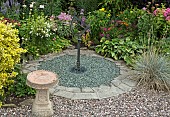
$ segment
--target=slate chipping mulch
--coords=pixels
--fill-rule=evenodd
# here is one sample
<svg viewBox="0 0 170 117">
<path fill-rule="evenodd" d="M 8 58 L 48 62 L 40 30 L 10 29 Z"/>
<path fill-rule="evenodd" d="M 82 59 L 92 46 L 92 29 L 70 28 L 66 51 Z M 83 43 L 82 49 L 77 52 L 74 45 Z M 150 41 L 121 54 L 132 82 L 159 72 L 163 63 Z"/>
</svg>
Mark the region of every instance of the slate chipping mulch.
<svg viewBox="0 0 170 117">
<path fill-rule="evenodd" d="M 109 85 L 113 79 L 119 75 L 120 73 L 120 71 L 118 67 L 112 62 L 103 58 L 96 57 L 92 56 L 81 55 L 80 60 L 80 67 L 84 67 L 86 70 L 85 72 L 81 73 L 79 73 L 71 72 L 71 69 L 76 66 L 76 56 L 74 55 L 63 55 L 65 56 L 60 56 L 48 61 L 41 62 L 38 68 L 39 69 L 41 69 L 51 71 L 58 74 L 59 78 L 59 84 L 60 86 L 73 87 L 77 87 L 81 88 L 86 87 L 98 87 L 103 84 L 105 85 Z"/>
</svg>

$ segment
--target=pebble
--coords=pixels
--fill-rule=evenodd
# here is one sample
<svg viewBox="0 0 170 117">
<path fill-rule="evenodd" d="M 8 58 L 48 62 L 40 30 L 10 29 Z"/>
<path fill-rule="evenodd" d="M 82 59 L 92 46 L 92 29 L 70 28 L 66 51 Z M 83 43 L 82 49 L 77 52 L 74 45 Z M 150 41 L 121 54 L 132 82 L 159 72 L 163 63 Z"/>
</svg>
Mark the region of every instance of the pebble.
<svg viewBox="0 0 170 117">
<path fill-rule="evenodd" d="M 100 117 L 106 117 L 104 116 L 111 117 L 162 117 L 169 117 L 170 115 L 170 94 L 169 94 L 165 92 L 161 92 L 155 93 L 154 91 L 141 89 L 140 88 L 136 88 L 126 93 L 121 94 L 118 96 L 110 98 L 105 99 L 87 100 L 73 100 L 55 96 L 52 96 L 51 99 L 54 104 L 53 109 L 54 109 L 54 113 L 53 117 L 93 117 L 91 116 Z M 31 106 L 23 106 L 25 107 L 9 108 L 1 108 L 0 111 L 0 117 L 31 117 Z"/>
</svg>

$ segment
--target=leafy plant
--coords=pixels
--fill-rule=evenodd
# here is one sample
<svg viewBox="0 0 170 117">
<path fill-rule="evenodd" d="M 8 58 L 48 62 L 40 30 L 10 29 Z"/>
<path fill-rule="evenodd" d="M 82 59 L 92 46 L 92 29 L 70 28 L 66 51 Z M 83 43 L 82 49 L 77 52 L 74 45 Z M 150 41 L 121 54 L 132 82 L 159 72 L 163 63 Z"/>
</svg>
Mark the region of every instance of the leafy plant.
<svg viewBox="0 0 170 117">
<path fill-rule="evenodd" d="M 68 46 L 69 41 L 65 41 L 67 40 L 63 38 L 64 37 L 59 38 L 56 33 L 54 28 L 58 28 L 53 26 L 55 26 L 55 24 L 50 17 L 50 19 L 46 18 L 43 13 L 41 15 L 37 15 L 37 14 L 33 12 L 33 15 L 31 11 L 28 19 L 23 20 L 21 27 L 18 29 L 20 30 L 20 34 L 22 41 L 22 47 L 24 47 L 28 51 L 26 56 L 32 56 L 33 58 L 34 59 L 38 57 L 40 56 L 38 55 L 46 54 L 52 52 L 57 52 L 63 48 L 67 46 Z M 63 44 L 61 43 L 62 41 L 63 43 Z M 57 43 L 58 42 L 60 43 Z"/>
<path fill-rule="evenodd" d="M 1 65 L 0 70 L 0 107 L 2 104 L 2 102 L 1 102 L 6 95 L 5 96 L 5 91 L 7 94 L 8 90 L 8 88 L 12 83 L 13 85 L 14 80 L 11 78 L 14 78 L 17 74 L 18 73 L 14 71 L 14 66 L 18 63 L 20 62 L 20 55 L 25 52 L 27 51 L 21 48 L 20 47 L 19 40 L 20 40 L 18 36 L 18 30 L 14 28 L 16 26 L 10 23 L 7 23 L 7 21 L 0 21 L 0 67 Z"/>
<path fill-rule="evenodd" d="M 72 18 L 72 16 L 68 14 L 61 12 L 60 15 L 58 15 L 56 19 L 53 18 L 54 23 L 54 27 L 52 28 L 57 29 L 55 30 L 58 36 L 68 38 L 71 36 L 71 30 L 70 26 Z"/>
<path fill-rule="evenodd" d="M 170 29 L 170 25 L 168 20 L 167 19 L 166 21 L 167 17 L 163 15 L 166 14 L 166 10 L 164 6 L 161 7 L 163 8 L 157 8 L 153 13 L 146 9 L 143 15 L 139 17 L 138 23 L 137 25 L 139 34 L 139 38 L 152 38 L 157 40 L 151 40 L 152 42 L 153 43 L 157 41 L 160 41 L 161 39 L 165 39 L 170 37 L 169 33 L 168 32 Z"/>
<path fill-rule="evenodd" d="M 105 8 L 101 8 L 101 9 L 94 11 L 93 12 L 88 14 L 87 18 L 87 22 L 90 26 L 91 33 L 90 34 L 91 41 L 95 44 L 99 44 L 100 39 L 101 27 L 106 27 L 109 23 L 111 18 L 110 11 L 106 11 Z"/>
<path fill-rule="evenodd" d="M 137 42 L 133 41 L 128 37 L 125 39 L 120 39 L 116 38 L 111 40 L 107 40 L 107 39 L 103 37 L 100 42 L 102 43 L 96 47 L 96 52 L 108 57 L 114 58 L 116 60 L 121 60 L 121 59 L 125 61 L 128 64 L 132 64 L 134 61 L 137 55 L 142 53 L 142 49 L 143 47 Z"/>
<path fill-rule="evenodd" d="M 36 91 L 34 91 L 36 90 L 26 85 L 27 74 L 21 73 L 21 66 L 19 65 L 18 64 L 15 68 L 15 69 L 19 74 L 16 76 L 14 80 L 14 84 L 12 84 L 9 88 L 9 89 L 11 93 L 10 92 L 11 96 L 13 94 L 18 97 L 21 97 L 30 95 L 34 95 Z"/>
<path fill-rule="evenodd" d="M 158 54 L 157 50 L 151 49 L 142 54 L 136 61 L 134 65 L 134 69 L 136 70 L 138 74 L 133 75 L 133 77 L 137 82 L 138 84 L 136 85 L 151 89 L 160 90 L 165 90 L 169 91 L 170 87 L 170 62 L 166 56 Z"/>
<path fill-rule="evenodd" d="M 20 33 L 21 38 L 22 36 L 22 46 L 29 51 L 28 52 L 28 53 L 36 57 L 37 56 L 39 56 L 39 54 L 43 54 L 48 53 L 50 43 L 51 43 L 53 38 L 55 37 L 55 33 L 50 29 L 52 29 L 52 25 L 50 21 L 46 19 L 46 17 L 44 15 L 36 16 L 35 17 L 30 15 L 30 18 L 25 20 L 22 24 L 20 28 L 19 27 Z"/>
</svg>

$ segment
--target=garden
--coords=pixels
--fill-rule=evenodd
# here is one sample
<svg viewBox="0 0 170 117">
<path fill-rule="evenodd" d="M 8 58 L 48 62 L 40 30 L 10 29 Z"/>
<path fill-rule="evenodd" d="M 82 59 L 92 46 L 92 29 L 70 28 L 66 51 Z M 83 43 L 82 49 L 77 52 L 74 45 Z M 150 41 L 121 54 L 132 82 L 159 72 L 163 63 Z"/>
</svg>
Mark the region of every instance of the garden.
<svg viewBox="0 0 170 117">
<path fill-rule="evenodd" d="M 53 103 L 54 117 L 61 116 L 107 116 L 126 117 L 130 116 L 151 117 L 166 117 L 170 116 L 170 56 L 170 0 L 79 0 L 1 0 L 0 3 L 0 115 L 3 117 L 31 117 L 31 107 L 32 101 L 27 104 L 21 105 L 24 100 L 31 100 L 35 98 L 36 90 L 26 85 L 28 73 L 40 69 L 51 71 L 59 75 L 59 85 L 65 87 L 72 87 L 82 91 L 86 87 L 85 89 L 97 87 L 108 88 L 102 85 L 110 85 L 115 78 L 125 74 L 121 70 L 120 62 L 129 70 L 133 72 L 129 76 L 136 84 L 132 89 L 115 96 L 107 97 L 104 92 L 110 92 L 104 89 L 103 93 L 105 98 L 97 99 L 71 99 L 63 97 L 59 95 L 54 95 L 50 94 L 50 99 Z M 25 69 L 27 65 L 31 70 Z M 71 67 L 77 64 L 77 68 Z M 80 58 L 77 56 L 80 51 Z M 124 83 L 130 85 L 128 81 Z"/>
</svg>

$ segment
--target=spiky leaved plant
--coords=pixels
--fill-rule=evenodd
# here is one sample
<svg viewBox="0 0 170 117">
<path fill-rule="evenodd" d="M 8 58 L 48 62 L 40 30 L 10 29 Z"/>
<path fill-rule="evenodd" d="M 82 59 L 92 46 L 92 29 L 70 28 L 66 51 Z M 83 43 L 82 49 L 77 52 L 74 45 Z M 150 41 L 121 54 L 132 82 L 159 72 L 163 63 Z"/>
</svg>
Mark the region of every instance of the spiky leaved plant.
<svg viewBox="0 0 170 117">
<path fill-rule="evenodd" d="M 158 52 L 153 49 L 151 49 L 146 52 L 143 53 L 136 61 L 135 66 L 134 64 L 134 69 L 136 70 L 138 74 L 135 74 L 134 77 L 137 82 L 137 85 L 140 86 L 151 89 L 154 89 L 158 91 L 163 90 L 170 91 L 170 60 L 165 56 L 158 54 Z"/>
</svg>

